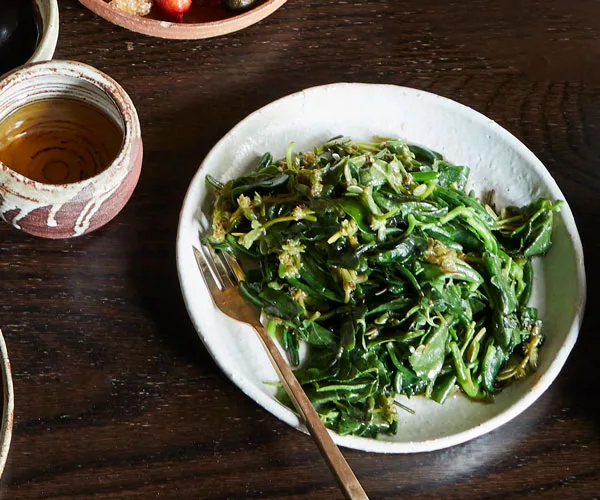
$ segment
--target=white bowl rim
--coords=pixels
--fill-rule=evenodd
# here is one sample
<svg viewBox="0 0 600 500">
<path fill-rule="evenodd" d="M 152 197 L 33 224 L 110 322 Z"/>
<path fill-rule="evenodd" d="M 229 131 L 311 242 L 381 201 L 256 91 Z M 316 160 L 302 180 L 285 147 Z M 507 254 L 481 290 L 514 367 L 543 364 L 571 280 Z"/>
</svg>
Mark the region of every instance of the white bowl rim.
<svg viewBox="0 0 600 500">
<path fill-rule="evenodd" d="M 465 114 L 470 119 L 490 128 L 501 137 L 514 149 L 520 152 L 540 175 L 548 187 L 565 201 L 561 216 L 572 239 L 577 269 L 577 302 L 572 323 L 562 345 L 548 368 L 529 392 L 499 414 L 467 430 L 444 437 L 403 443 L 353 436 L 341 436 L 331 431 L 334 441 L 341 446 L 365 451 L 383 453 L 415 453 L 433 451 L 457 445 L 488 433 L 513 419 L 534 403 L 548 388 L 558 375 L 575 343 L 583 320 L 586 300 L 586 278 L 582 243 L 572 213 L 564 195 L 551 175 L 539 159 L 516 137 L 490 118 L 475 110 L 454 100 L 429 92 L 408 87 L 390 84 L 339 82 L 311 87 L 282 97 L 263 106 L 247 116 L 226 133 L 211 149 L 200 165 L 190 183 L 181 208 L 176 241 L 176 259 L 180 287 L 188 313 L 207 350 L 225 375 L 247 395 L 276 417 L 298 430 L 306 431 L 297 416 L 290 410 L 279 404 L 265 393 L 258 390 L 249 382 L 225 370 L 211 351 L 209 343 L 205 341 L 200 327 L 194 314 L 193 298 L 186 293 L 182 264 L 187 254 L 193 252 L 189 242 L 184 243 L 183 235 L 186 230 L 187 217 L 193 217 L 197 207 L 191 205 L 195 186 L 202 182 L 203 168 L 215 156 L 218 146 L 247 122 L 283 100 L 304 97 L 312 93 L 332 90 L 337 87 L 352 86 L 367 88 L 392 87 L 414 96 L 434 100 L 442 106 L 451 107 L 457 112 Z"/>
<path fill-rule="evenodd" d="M 0 360 L 2 375 L 3 392 L 4 392 L 3 400 L 4 407 L 2 417 L 0 449 L 0 476 L 2 475 L 7 459 L 11 442 L 14 417 L 14 391 L 10 363 L 4 338 L 0 329 Z"/>
<path fill-rule="evenodd" d="M 59 30 L 59 9 L 57 0 L 35 0 L 38 5 L 43 3 L 47 8 L 47 16 L 42 16 L 41 22 L 42 24 L 42 35 L 39 43 L 34 52 L 26 64 L 41 61 L 50 60 L 53 56 L 57 45 Z"/>
</svg>

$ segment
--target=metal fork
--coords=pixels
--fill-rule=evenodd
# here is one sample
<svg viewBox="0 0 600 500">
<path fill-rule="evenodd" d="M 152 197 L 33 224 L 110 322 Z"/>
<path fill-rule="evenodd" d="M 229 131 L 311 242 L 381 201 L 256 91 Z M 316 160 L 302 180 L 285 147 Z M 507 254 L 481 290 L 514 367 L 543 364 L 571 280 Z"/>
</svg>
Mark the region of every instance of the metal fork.
<svg viewBox="0 0 600 500">
<path fill-rule="evenodd" d="M 368 497 L 339 449 L 334 442 L 298 381 L 276 345 L 261 324 L 259 310 L 244 299 L 240 293 L 238 283 L 246 278 L 236 259 L 223 252 L 217 253 L 207 244 L 204 252 L 193 246 L 194 254 L 202 276 L 214 303 L 223 313 L 234 319 L 252 326 L 258 335 L 286 391 L 299 413 L 345 497 L 352 500 L 368 500 Z"/>
</svg>

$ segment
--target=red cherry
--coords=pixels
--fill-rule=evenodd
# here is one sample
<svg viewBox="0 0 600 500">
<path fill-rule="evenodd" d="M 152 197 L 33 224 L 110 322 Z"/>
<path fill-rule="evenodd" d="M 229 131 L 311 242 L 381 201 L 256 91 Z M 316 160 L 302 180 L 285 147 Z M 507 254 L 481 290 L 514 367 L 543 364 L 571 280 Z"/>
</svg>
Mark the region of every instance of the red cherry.
<svg viewBox="0 0 600 500">
<path fill-rule="evenodd" d="M 190 9 L 193 0 L 157 0 L 158 6 L 168 15 L 176 18 L 178 22 L 181 22 L 184 14 Z"/>
</svg>

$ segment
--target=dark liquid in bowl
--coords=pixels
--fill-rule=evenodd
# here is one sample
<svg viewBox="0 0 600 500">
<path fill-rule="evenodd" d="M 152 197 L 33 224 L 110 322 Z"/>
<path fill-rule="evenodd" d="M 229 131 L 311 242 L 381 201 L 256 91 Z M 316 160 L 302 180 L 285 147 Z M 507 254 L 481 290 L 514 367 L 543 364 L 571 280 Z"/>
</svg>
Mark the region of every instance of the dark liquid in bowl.
<svg viewBox="0 0 600 500">
<path fill-rule="evenodd" d="M 0 75 L 25 63 L 33 54 L 40 40 L 41 21 L 35 0 L 0 0 Z"/>
<path fill-rule="evenodd" d="M 82 101 L 66 98 L 52 98 L 28 103 L 0 121 L 0 161 L 13 170 L 30 179 L 47 184 L 64 184 L 76 182 L 92 177 L 103 171 L 116 159 L 123 142 L 123 131 L 100 109 Z"/>
</svg>

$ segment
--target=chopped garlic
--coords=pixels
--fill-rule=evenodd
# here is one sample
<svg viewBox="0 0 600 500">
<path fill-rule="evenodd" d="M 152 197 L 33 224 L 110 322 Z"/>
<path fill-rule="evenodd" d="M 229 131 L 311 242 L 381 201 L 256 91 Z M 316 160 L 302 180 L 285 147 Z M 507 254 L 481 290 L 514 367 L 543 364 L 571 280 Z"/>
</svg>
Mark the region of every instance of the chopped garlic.
<svg viewBox="0 0 600 500">
<path fill-rule="evenodd" d="M 111 0 L 110 5 L 126 13 L 140 16 L 144 16 L 149 14 L 153 4 L 153 0 Z"/>
</svg>

